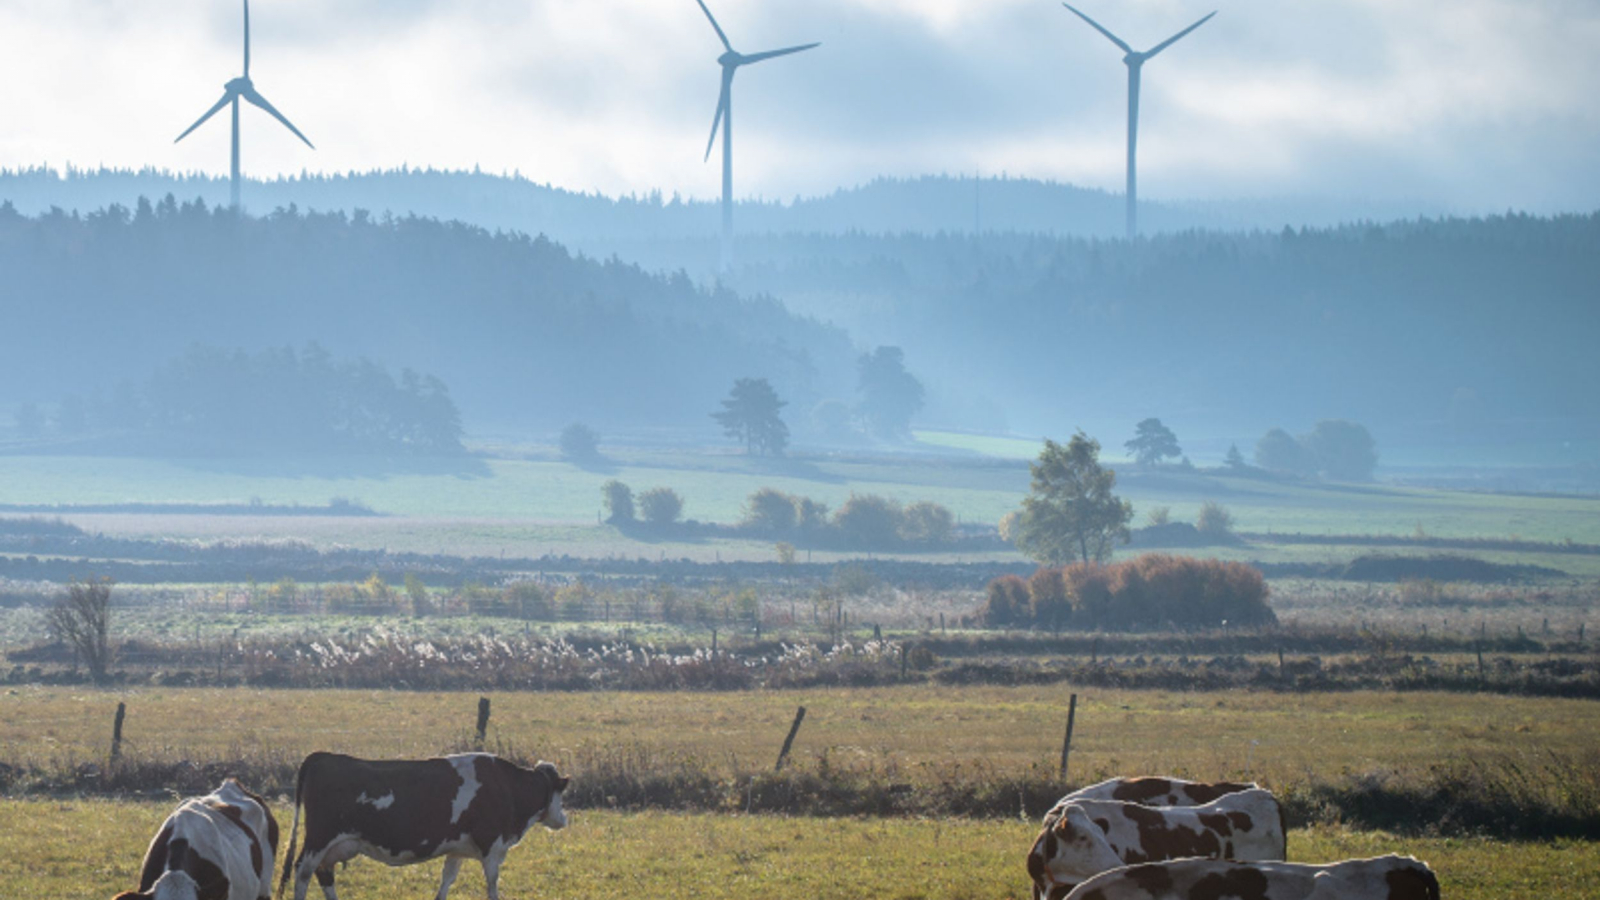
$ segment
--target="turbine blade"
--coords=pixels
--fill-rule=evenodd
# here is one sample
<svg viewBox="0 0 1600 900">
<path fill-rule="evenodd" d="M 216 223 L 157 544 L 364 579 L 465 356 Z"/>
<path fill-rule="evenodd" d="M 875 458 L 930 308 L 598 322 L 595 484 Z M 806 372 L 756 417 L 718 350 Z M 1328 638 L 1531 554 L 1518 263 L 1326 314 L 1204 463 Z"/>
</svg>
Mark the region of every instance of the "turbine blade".
<svg viewBox="0 0 1600 900">
<path fill-rule="evenodd" d="M 709 20 L 727 50 L 733 53 L 733 49 L 727 37 L 703 0 L 696 0 Z"/>
<path fill-rule="evenodd" d="M 1065 7 L 1078 16 L 1102 34 L 1126 53 L 1133 53 L 1131 47 L 1108 30 L 1074 7 L 1066 3 L 1062 3 Z"/>
<path fill-rule="evenodd" d="M 241 94 L 247 101 L 268 113 L 275 118 L 304 142 L 309 147 L 315 149 L 314 145 L 283 115 L 258 92 L 252 88 L 245 91 Z"/>
<path fill-rule="evenodd" d="M 250 26 L 249 9 L 248 0 L 244 0 L 244 65 L 243 76 L 249 78 L 251 55 Z"/>
<path fill-rule="evenodd" d="M 232 91 L 225 91 L 223 97 L 211 108 L 177 138 L 174 143 L 180 142 L 226 106 L 234 99 L 235 95 Z"/>
<path fill-rule="evenodd" d="M 716 137 L 727 111 L 731 86 L 731 76 L 725 74 L 716 112 L 714 116 L 713 125 L 704 160 L 708 161 L 711 152 L 715 145 Z"/>
<path fill-rule="evenodd" d="M 820 42 L 749 55 L 742 59 L 741 64 L 750 64 L 777 57 L 800 52 L 820 46 Z"/>
<path fill-rule="evenodd" d="M 1216 13 L 1215 11 L 1165 41 L 1157 45 L 1145 54 L 1145 58 L 1149 59 L 1176 42 L 1210 20 Z"/>
</svg>

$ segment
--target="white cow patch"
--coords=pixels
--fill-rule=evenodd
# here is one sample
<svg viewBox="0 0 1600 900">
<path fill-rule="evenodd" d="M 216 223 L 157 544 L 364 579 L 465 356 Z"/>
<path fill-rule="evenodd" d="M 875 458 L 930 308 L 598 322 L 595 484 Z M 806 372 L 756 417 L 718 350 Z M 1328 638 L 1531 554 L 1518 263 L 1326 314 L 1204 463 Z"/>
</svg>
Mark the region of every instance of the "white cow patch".
<svg viewBox="0 0 1600 900">
<path fill-rule="evenodd" d="M 466 754 L 447 757 L 462 781 L 453 802 L 451 824 L 458 824 L 462 816 L 477 794 L 480 784 L 476 776 L 476 761 L 481 758 L 487 758 L 487 754 Z"/>
<path fill-rule="evenodd" d="M 553 830 L 559 830 L 567 826 L 567 818 L 562 805 L 562 792 L 555 792 L 552 796 L 550 803 L 542 815 L 540 820 L 547 827 Z"/>
<path fill-rule="evenodd" d="M 359 804 L 367 804 L 380 811 L 387 809 L 395 802 L 395 796 L 392 792 L 380 798 L 376 799 L 370 798 L 364 792 L 355 800 Z"/>
</svg>

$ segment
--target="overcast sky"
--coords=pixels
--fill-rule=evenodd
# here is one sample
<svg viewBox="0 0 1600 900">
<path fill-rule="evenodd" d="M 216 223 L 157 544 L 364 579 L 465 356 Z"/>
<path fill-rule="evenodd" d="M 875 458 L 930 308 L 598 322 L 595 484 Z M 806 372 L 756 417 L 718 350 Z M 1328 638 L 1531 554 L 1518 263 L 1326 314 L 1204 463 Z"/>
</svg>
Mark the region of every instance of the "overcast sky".
<svg viewBox="0 0 1600 900">
<path fill-rule="evenodd" d="M 1594 0 L 1081 0 L 1080 8 L 1142 50 L 1218 8 L 1216 18 L 1145 66 L 1141 136 L 1141 195 L 1152 199 L 1335 195 L 1444 204 L 1458 210 L 1595 210 L 1600 202 L 1600 6 Z M 258 0 L 252 5 L 255 85 L 318 145 L 313 153 L 258 110 L 245 111 L 245 170 L 256 175 L 411 165 L 513 171 L 572 189 L 713 196 L 720 188 L 717 159 L 702 161 L 718 90 L 720 44 L 693 0 Z M 883 175 L 980 172 L 1049 178 L 1121 191 L 1127 74 L 1119 50 L 1052 0 L 714 0 L 711 6 L 736 47 L 745 54 L 815 40 L 822 48 L 742 69 L 735 86 L 737 192 L 774 198 L 823 192 Z M 226 113 L 176 147 L 171 141 L 214 102 L 242 66 L 239 0 L 2 0 L 0 9 L 0 165 L 145 166 L 226 173 L 229 132 Z"/>
</svg>

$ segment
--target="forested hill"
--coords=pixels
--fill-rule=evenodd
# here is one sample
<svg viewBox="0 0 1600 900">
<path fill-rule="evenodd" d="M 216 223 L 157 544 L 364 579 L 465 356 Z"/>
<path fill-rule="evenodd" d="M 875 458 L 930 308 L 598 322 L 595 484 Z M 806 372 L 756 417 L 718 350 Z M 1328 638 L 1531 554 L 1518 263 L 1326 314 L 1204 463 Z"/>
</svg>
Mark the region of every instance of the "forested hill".
<svg viewBox="0 0 1600 900">
<path fill-rule="evenodd" d="M 772 292 L 793 309 L 836 321 L 863 343 L 894 341 L 912 361 L 940 360 L 926 374 L 931 397 L 960 390 L 1003 411 L 1010 427 L 1024 433 L 1067 434 L 1078 425 L 1126 435 L 1144 416 L 1157 416 L 1184 435 L 1205 435 L 1238 441 L 1246 453 L 1268 426 L 1303 431 L 1319 418 L 1349 418 L 1369 424 L 1383 446 L 1431 446 L 1441 458 L 1464 459 L 1467 444 L 1571 445 L 1592 466 L 1600 419 L 1600 214 L 1551 218 L 1515 216 L 1235 234 L 1196 233 L 1159 237 L 1138 244 L 995 234 L 976 240 L 963 236 L 752 238 L 740 243 L 742 266 L 726 281 L 734 290 Z"/>
<path fill-rule="evenodd" d="M 139 382 L 195 344 L 251 352 L 315 342 L 338 358 L 366 357 L 393 370 L 409 368 L 442 378 L 472 429 L 558 426 L 567 422 L 710 425 L 709 415 L 737 377 L 765 377 L 798 408 L 854 392 L 855 350 L 843 331 L 790 315 L 779 303 L 700 288 L 685 278 L 654 276 L 626 263 L 581 258 L 545 239 L 416 217 L 390 219 L 281 211 L 260 219 L 168 199 L 79 215 L 56 212 L 32 218 L 0 205 L 0 284 L 6 321 L 0 332 L 0 404 L 57 404 L 69 395 L 104 396 L 124 381 Z"/>
<path fill-rule="evenodd" d="M 427 169 L 405 169 L 335 175 L 307 174 L 291 178 L 246 182 L 245 206 L 257 215 L 292 205 L 322 211 L 413 214 L 547 236 L 567 246 L 602 257 L 618 252 L 628 258 L 660 255 L 655 242 L 713 238 L 720 230 L 719 203 L 652 195 L 618 198 L 568 191 L 522 177 Z M 1026 178 L 930 176 L 906 179 L 884 178 L 820 196 L 785 201 L 745 200 L 738 203 L 737 226 L 742 233 L 866 234 L 1009 232 L 1108 237 L 1121 236 L 1125 227 L 1122 195 Z M 160 171 L 70 170 L 64 174 L 42 168 L 0 172 L 0 201 L 10 200 L 24 214 L 38 214 L 55 206 L 84 212 L 117 203 L 131 207 L 139 197 L 175 196 L 216 205 L 228 202 L 227 179 Z M 1357 219 L 1393 219 L 1428 212 L 1415 204 L 1301 200 L 1229 201 L 1177 204 L 1148 200 L 1141 204 L 1141 223 L 1148 233 L 1209 229 L 1326 225 Z M 714 251 L 702 262 L 688 259 L 682 264 L 711 266 L 716 258 Z M 715 189 L 714 173 L 708 173 L 707 190 Z"/>
</svg>

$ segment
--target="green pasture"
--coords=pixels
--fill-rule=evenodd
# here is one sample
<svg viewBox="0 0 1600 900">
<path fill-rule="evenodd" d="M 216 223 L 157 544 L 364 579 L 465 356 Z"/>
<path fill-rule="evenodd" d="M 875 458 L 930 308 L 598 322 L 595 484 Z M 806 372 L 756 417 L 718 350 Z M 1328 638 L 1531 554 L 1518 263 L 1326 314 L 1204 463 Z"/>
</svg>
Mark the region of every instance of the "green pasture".
<svg viewBox="0 0 1600 900">
<path fill-rule="evenodd" d="M 216 504 L 321 505 L 336 497 L 361 501 L 383 515 L 379 518 L 175 515 L 114 515 L 71 513 L 66 517 L 110 534 L 207 538 L 272 535 L 304 537 L 319 542 L 432 553 L 603 556 L 767 559 L 773 556 L 770 541 L 635 539 L 601 524 L 600 485 L 614 477 L 640 491 L 669 486 L 685 498 L 685 518 L 724 523 L 738 522 L 747 496 L 764 486 L 814 498 L 836 508 L 853 493 L 879 493 L 904 502 L 931 500 L 948 506 L 961 522 L 992 524 L 1017 507 L 1029 488 L 1025 461 L 949 455 L 761 460 L 728 453 L 684 451 L 617 452 L 614 466 L 597 470 L 546 459 L 502 457 L 448 461 L 324 460 L 259 461 L 0 456 L 0 505 Z M 1124 469 L 1118 491 L 1135 505 L 1135 526 L 1157 507 L 1167 507 L 1173 521 L 1192 521 L 1206 501 L 1219 502 L 1231 512 L 1240 531 L 1265 534 L 1348 534 L 1600 543 L 1600 499 L 1498 495 L 1370 485 L 1290 484 L 1179 471 Z M 1315 547 L 1290 552 L 1319 559 Z"/>
<path fill-rule="evenodd" d="M 588 900 L 630 897 L 761 900 L 799 897 L 846 900 L 868 897 L 932 900 L 1004 900 L 1029 896 L 1024 860 L 1038 826 L 1030 821 L 850 820 L 572 810 L 569 827 L 558 833 L 535 828 L 509 856 L 499 883 L 505 900 Z M 172 802 L 127 802 L 66 798 L 46 801 L 0 800 L 0 852 L 11 864 L 6 893 L 35 900 L 77 900 L 134 888 L 145 846 L 171 808 Z M 1553 897 L 1588 897 L 1600 889 L 1600 844 L 1570 841 L 1538 844 L 1469 839 L 1427 839 L 1333 829 L 1291 832 L 1290 859 L 1313 862 L 1394 852 L 1415 855 L 1434 867 L 1447 900 L 1542 900 Z M 360 859 L 338 873 L 340 895 L 348 900 L 430 896 L 436 888 L 441 862 L 393 869 Z M 473 899 L 484 895 L 480 866 L 467 863 L 451 895 Z M 280 800 L 275 811 L 285 826 L 290 812 Z"/>
</svg>

